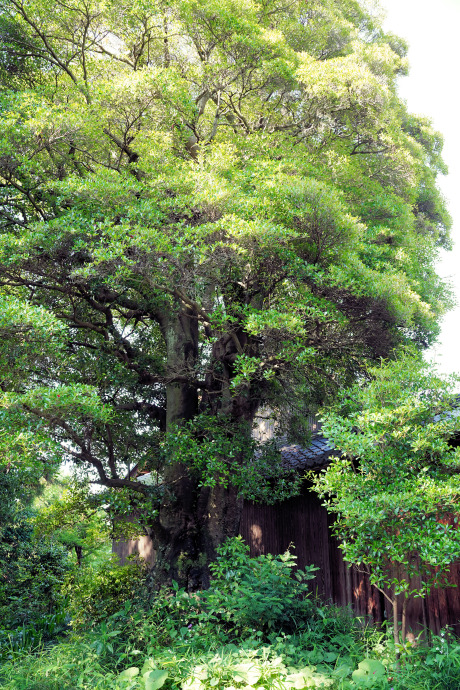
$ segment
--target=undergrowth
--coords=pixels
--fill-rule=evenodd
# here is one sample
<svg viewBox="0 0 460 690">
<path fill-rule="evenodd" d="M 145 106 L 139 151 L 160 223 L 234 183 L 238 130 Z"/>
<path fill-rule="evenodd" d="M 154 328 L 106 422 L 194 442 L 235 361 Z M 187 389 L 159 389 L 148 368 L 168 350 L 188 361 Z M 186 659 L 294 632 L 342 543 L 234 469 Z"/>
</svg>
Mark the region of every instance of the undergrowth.
<svg viewBox="0 0 460 690">
<path fill-rule="evenodd" d="M 83 616 L 76 616 L 71 634 L 51 644 L 45 640 L 3 649 L 4 663 L 0 672 L 0 686 L 6 690 L 94 690 L 212 690 L 300 690 L 307 688 L 398 690 L 457 690 L 460 686 L 460 645 L 448 633 L 433 639 L 431 645 L 416 644 L 402 650 L 401 661 L 397 665 L 391 640 L 383 632 L 364 624 L 344 609 L 317 604 L 305 595 L 312 568 L 297 573 L 297 580 L 290 576 L 296 560 L 291 556 L 249 558 L 245 545 L 237 538 L 223 546 L 213 570 L 212 586 L 208 592 L 190 595 L 176 585 L 172 591 L 161 590 L 153 599 L 135 603 L 127 599 L 119 610 L 88 628 L 89 620 Z M 91 604 L 97 609 L 97 600 Z"/>
</svg>

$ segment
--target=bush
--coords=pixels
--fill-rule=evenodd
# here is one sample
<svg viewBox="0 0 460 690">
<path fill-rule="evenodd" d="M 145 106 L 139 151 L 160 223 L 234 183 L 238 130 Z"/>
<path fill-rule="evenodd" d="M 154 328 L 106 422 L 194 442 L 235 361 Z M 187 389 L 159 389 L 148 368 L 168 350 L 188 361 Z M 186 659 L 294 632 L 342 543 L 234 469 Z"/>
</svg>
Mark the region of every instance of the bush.
<svg viewBox="0 0 460 690">
<path fill-rule="evenodd" d="M 291 632 L 304 626 L 306 621 L 313 616 L 315 608 L 308 598 L 310 592 L 308 581 L 314 579 L 315 566 L 309 566 L 303 571 L 296 569 L 296 557 L 288 551 L 280 556 L 264 555 L 254 558 L 249 558 L 249 548 L 240 537 L 227 540 L 219 549 L 217 560 L 210 567 L 212 578 L 211 588 L 201 595 L 210 614 L 216 619 L 235 627 L 240 631 L 246 629 L 257 629 L 265 633 L 271 630 Z"/>
<path fill-rule="evenodd" d="M 173 590 L 163 589 L 157 593 L 153 599 L 145 602 L 143 610 L 128 607 L 124 610 L 119 610 L 112 618 L 113 629 L 122 630 L 124 638 L 140 650 L 171 645 L 192 645 L 197 650 L 208 651 L 229 643 L 239 642 L 243 639 L 268 640 L 269 633 L 290 633 L 296 630 L 303 630 L 318 617 L 317 608 L 308 597 L 309 593 L 308 583 L 313 577 L 314 566 L 298 572 L 292 577 L 295 560 L 294 555 L 248 557 L 248 548 L 240 538 L 228 539 L 218 550 L 217 560 L 211 567 L 212 577 L 210 590 L 190 594 L 173 582 Z"/>
<path fill-rule="evenodd" d="M 27 511 L 18 517 L 17 522 L 4 528 L 0 535 L 0 628 L 12 630 L 29 624 L 33 627 L 40 624 L 44 617 L 60 614 L 63 605 L 62 586 L 66 576 L 72 568 L 66 551 L 62 546 L 46 541 L 37 541 L 33 539 L 33 529 L 27 518 L 31 517 Z"/>
<path fill-rule="evenodd" d="M 118 558 L 112 555 L 104 561 L 96 566 L 91 566 L 74 571 L 68 579 L 64 589 L 69 599 L 69 609 L 72 619 L 72 627 L 76 629 L 92 627 L 108 618 L 123 607 L 126 602 L 140 598 L 143 592 L 147 567 L 144 561 L 138 558 L 130 560 L 123 566 L 118 565 Z"/>
<path fill-rule="evenodd" d="M 295 562 L 292 556 L 249 558 L 247 547 L 239 540 L 229 540 L 221 549 L 213 569 L 212 587 L 206 594 L 189 594 L 175 585 L 173 590 L 158 592 L 152 602 L 142 608 L 139 601 L 133 603 L 127 595 L 138 595 L 138 583 L 131 587 L 130 572 L 142 578 L 142 565 L 134 562 L 120 568 L 110 561 L 108 569 L 81 576 L 79 595 L 74 597 L 73 606 L 88 606 L 87 613 L 81 614 L 80 629 L 85 614 L 93 629 L 84 634 L 71 634 L 68 640 L 34 654 L 15 653 L 0 669 L 0 686 L 6 690 L 157 690 L 231 690 L 305 690 L 309 688 L 329 688 L 333 690 L 452 690 L 460 687 L 460 643 L 448 634 L 434 639 L 432 646 L 416 645 L 403 649 L 399 666 L 396 661 L 394 643 L 380 630 L 365 627 L 349 611 L 332 606 L 315 606 L 306 596 L 311 569 L 299 576 L 299 586 L 290 575 Z M 94 620 L 111 610 L 112 603 L 118 610 L 97 625 Z"/>
<path fill-rule="evenodd" d="M 43 615 L 32 622 L 23 625 L 14 629 L 0 629 L 0 661 L 6 661 L 21 653 L 39 649 L 51 641 L 55 642 L 58 637 L 68 630 L 68 624 L 69 618 L 64 608 L 56 613 Z"/>
<path fill-rule="evenodd" d="M 351 679 L 360 662 L 364 678 L 368 667 L 381 675 L 384 665 L 373 659 L 364 664 L 365 653 L 364 634 L 361 629 L 361 639 L 352 637 L 329 640 L 322 637 L 320 626 L 316 630 L 314 641 L 301 634 L 292 635 L 269 633 L 270 640 L 261 642 L 258 630 L 249 638 L 223 642 L 220 628 L 214 637 L 209 627 L 205 645 L 202 638 L 186 627 L 165 644 L 158 645 L 158 637 L 137 635 L 127 639 L 122 629 L 127 623 L 133 632 L 146 631 L 147 622 L 151 625 L 150 632 L 155 631 L 146 611 L 140 616 L 132 610 L 121 612 L 89 634 L 57 646 L 45 653 L 20 659 L 14 664 L 4 664 L 0 684 L 7 690 L 46 690 L 78 688 L 85 690 L 147 690 L 164 687 L 164 690 L 205 690 L 220 689 L 249 690 L 253 687 L 262 690 L 294 690 L 299 688 L 328 687 L 334 690 L 347 690 L 370 687 L 376 690 L 389 690 L 388 682 L 369 685 L 357 684 Z M 168 597 L 167 605 L 173 610 L 176 595 Z M 330 623 L 336 611 L 331 609 L 327 614 Z M 351 626 L 349 632 L 357 630 L 355 624 L 349 619 Z M 344 620 L 339 624 L 343 630 Z"/>
<path fill-rule="evenodd" d="M 408 646 L 402 657 L 402 663 L 391 675 L 392 685 L 398 690 L 442 690 L 457 690 L 460 686 L 460 646 L 459 639 L 443 630 L 439 636 L 431 636 L 431 646 L 420 645 Z"/>
</svg>

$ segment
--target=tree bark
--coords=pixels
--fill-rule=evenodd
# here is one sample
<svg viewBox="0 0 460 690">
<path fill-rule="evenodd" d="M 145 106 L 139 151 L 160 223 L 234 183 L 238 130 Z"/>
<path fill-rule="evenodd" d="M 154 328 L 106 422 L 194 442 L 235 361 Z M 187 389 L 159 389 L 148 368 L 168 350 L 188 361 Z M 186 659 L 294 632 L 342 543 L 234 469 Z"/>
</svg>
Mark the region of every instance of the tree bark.
<svg viewBox="0 0 460 690">
<path fill-rule="evenodd" d="M 218 485 L 210 489 L 203 490 L 201 498 L 204 506 L 204 514 L 202 519 L 201 540 L 202 552 L 206 554 L 206 567 L 203 572 L 202 587 L 209 587 L 209 563 L 215 560 L 217 553 L 217 548 L 226 538 L 237 536 L 239 532 L 243 505 L 243 499 L 239 497 L 237 489 L 233 486 L 225 487 Z"/>
<path fill-rule="evenodd" d="M 234 487 L 199 487 L 188 475 L 177 480 L 176 500 L 162 507 L 158 522 L 153 526 L 152 535 L 156 551 L 156 560 L 152 575 L 152 583 L 154 587 L 170 583 L 173 579 L 188 591 L 195 591 L 209 587 L 209 564 L 216 558 L 216 549 L 227 537 L 236 536 L 239 532 L 242 507 L 242 501 Z"/>
<path fill-rule="evenodd" d="M 405 596 L 403 601 L 402 608 L 402 618 L 401 639 L 401 643 L 404 645 L 406 641 L 406 623 L 407 619 L 406 615 L 407 603 L 407 597 Z"/>
<path fill-rule="evenodd" d="M 74 548 L 77 560 L 77 564 L 79 568 L 82 566 L 82 561 L 83 555 L 82 550 L 82 546 L 78 545 L 74 545 Z"/>
<path fill-rule="evenodd" d="M 166 386 L 166 426 L 167 430 L 174 426 L 190 419 L 198 412 L 198 400 L 197 389 L 193 382 L 196 375 L 196 366 L 198 358 L 198 321 L 191 311 L 185 310 L 177 313 L 173 312 L 163 320 L 162 329 L 167 351 L 167 377 L 170 381 Z M 178 377 L 182 378 L 180 382 L 174 381 Z"/>
<path fill-rule="evenodd" d="M 209 586 L 209 563 L 215 559 L 217 546 L 228 537 L 238 535 L 242 506 L 242 501 L 233 487 L 203 487 L 185 464 L 176 461 L 165 467 L 164 482 L 168 489 L 168 494 L 151 529 L 151 535 L 156 553 L 156 561 L 151 576 L 151 582 L 154 587 L 176 581 L 191 592 Z M 192 380 L 196 377 L 195 367 L 198 357 L 198 321 L 191 312 L 182 311 L 171 315 L 162 324 L 167 351 L 167 375 L 172 381 L 166 385 L 167 408 L 166 419 L 167 431 L 195 417 L 198 411 L 198 394 Z M 190 383 L 182 380 L 190 375 Z M 175 381 L 179 376 L 181 381 Z"/>
</svg>

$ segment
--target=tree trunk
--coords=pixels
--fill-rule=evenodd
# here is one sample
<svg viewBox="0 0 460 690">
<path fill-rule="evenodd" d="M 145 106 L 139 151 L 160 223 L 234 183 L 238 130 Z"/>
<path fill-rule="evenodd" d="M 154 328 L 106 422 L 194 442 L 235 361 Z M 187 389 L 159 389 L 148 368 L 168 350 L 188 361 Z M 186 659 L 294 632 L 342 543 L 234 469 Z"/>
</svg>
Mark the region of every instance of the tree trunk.
<svg viewBox="0 0 460 690">
<path fill-rule="evenodd" d="M 172 312 L 163 322 L 162 329 L 167 351 L 167 377 L 170 381 L 166 386 L 166 427 L 169 431 L 175 424 L 179 424 L 192 418 L 198 411 L 198 396 L 197 389 L 193 382 L 196 377 L 196 365 L 198 358 L 198 321 L 191 312 L 181 311 L 177 313 Z"/>
<path fill-rule="evenodd" d="M 406 641 L 406 623 L 407 619 L 406 615 L 407 603 L 407 596 L 405 596 L 403 601 L 402 608 L 402 617 L 401 638 L 401 643 L 404 645 Z"/>
<path fill-rule="evenodd" d="M 215 559 L 217 546 L 229 537 L 238 535 L 243 501 L 238 496 L 235 488 L 218 486 L 212 488 L 200 487 L 186 474 L 180 477 L 179 473 L 184 470 L 183 466 L 176 465 L 177 478 L 174 501 L 166 504 L 161 508 L 158 522 L 153 526 L 152 535 L 156 552 L 156 560 L 152 575 L 155 588 L 162 584 L 170 584 L 173 579 L 190 592 L 209 587 L 209 564 Z"/>
<path fill-rule="evenodd" d="M 233 486 L 202 487 L 197 476 L 184 464 L 175 462 L 165 466 L 164 482 L 168 492 L 155 522 L 151 527 L 151 535 L 156 553 L 156 561 L 152 573 L 152 585 L 156 587 L 174 580 L 191 592 L 209 586 L 209 564 L 216 558 L 216 549 L 227 537 L 238 536 L 243 502 Z M 213 345 L 211 359 L 218 364 L 218 375 L 211 369 L 206 378 L 206 393 L 198 400 L 197 390 L 192 383 L 196 378 L 196 364 L 198 360 L 198 318 L 189 310 L 172 311 L 161 324 L 167 351 L 167 376 L 170 380 L 166 387 L 167 406 L 166 421 L 167 431 L 193 418 L 200 411 L 217 415 L 222 414 L 251 424 L 257 405 L 249 396 L 232 396 L 230 392 L 230 382 L 237 349 L 234 338 L 227 336 Z"/>
<path fill-rule="evenodd" d="M 77 560 L 77 564 L 79 568 L 82 566 L 82 556 L 83 558 L 82 550 L 82 546 L 78 545 L 74 545 L 74 548 Z"/>
<path fill-rule="evenodd" d="M 243 505 L 243 499 L 238 496 L 237 488 L 230 486 L 226 488 L 218 485 L 210 489 L 204 490 L 202 496 L 205 510 L 202 519 L 201 542 L 203 551 L 206 555 L 206 568 L 203 574 L 202 585 L 206 588 L 209 584 L 209 575 L 208 566 L 216 557 L 216 549 L 226 538 L 237 536 L 239 532 Z"/>
<path fill-rule="evenodd" d="M 176 581 L 190 591 L 207 587 L 209 583 L 209 563 L 215 559 L 216 547 L 229 536 L 236 536 L 239 532 L 242 503 L 233 487 L 200 487 L 198 478 L 191 473 L 185 464 L 176 461 L 165 467 L 164 482 L 168 489 L 168 494 L 159 510 L 158 518 L 151 527 L 151 535 L 156 553 L 156 561 L 152 573 L 152 583 L 154 587 Z M 167 405 L 166 423 L 168 430 L 194 417 L 198 411 L 198 400 L 197 389 L 185 379 L 193 380 L 196 376 L 195 368 L 198 356 L 198 322 L 192 313 L 183 311 L 171 314 L 162 325 L 167 351 L 167 374 L 171 381 L 166 387 Z"/>
</svg>

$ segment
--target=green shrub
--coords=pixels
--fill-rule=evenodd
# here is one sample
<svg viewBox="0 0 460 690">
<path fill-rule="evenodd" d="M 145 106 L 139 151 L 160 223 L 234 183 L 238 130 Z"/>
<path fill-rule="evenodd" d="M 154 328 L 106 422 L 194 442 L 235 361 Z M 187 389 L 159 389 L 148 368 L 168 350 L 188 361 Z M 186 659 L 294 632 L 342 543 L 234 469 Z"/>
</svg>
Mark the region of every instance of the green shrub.
<svg viewBox="0 0 460 690">
<path fill-rule="evenodd" d="M 366 627 L 347 610 L 333 606 L 315 605 L 306 596 L 311 569 L 301 575 L 298 581 L 290 577 L 294 563 L 292 556 L 251 558 L 240 539 L 228 541 L 221 549 L 213 569 L 212 587 L 206 594 L 189 594 L 177 586 L 157 593 L 153 601 L 138 599 L 139 589 L 143 576 L 142 565 L 135 562 L 121 568 L 109 561 L 108 567 L 81 573 L 71 605 L 82 608 L 77 626 L 91 625 L 89 632 L 69 635 L 68 640 L 32 654 L 21 653 L 21 644 L 0 669 L 0 686 L 6 690 L 157 690 L 286 690 L 306 690 L 310 688 L 329 688 L 333 690 L 457 690 L 460 686 L 460 645 L 456 639 L 445 634 L 433 640 L 431 646 L 420 644 L 403 649 L 398 667 L 393 640 L 375 628 Z"/>
<path fill-rule="evenodd" d="M 395 668 L 391 674 L 391 685 L 397 690 L 457 690 L 460 686 L 460 644 L 458 638 L 443 630 L 439 636 L 431 636 L 431 642 L 430 646 L 422 644 L 408 647 L 403 653 L 400 668 Z"/>
<path fill-rule="evenodd" d="M 199 648 L 197 637 L 178 637 L 167 646 L 155 647 L 156 639 L 152 640 L 152 646 L 142 651 L 130 641 L 122 641 L 117 631 L 101 626 L 98 630 L 67 643 L 62 643 L 44 653 L 25 657 L 3 667 L 0 683 L 6 690 L 38 690 L 43 687 L 48 690 L 73 688 L 109 690 L 148 690 L 162 687 L 166 690 L 207 690 L 218 689 L 249 690 L 253 687 L 262 690 L 291 690 L 318 687 L 329 687 L 335 690 L 354 690 L 365 685 L 357 685 L 352 679 L 352 673 L 359 671 L 358 662 L 365 674 L 369 667 L 382 673 L 383 663 L 371 659 L 372 665 L 364 664 L 363 646 L 358 639 L 354 641 L 354 648 L 329 645 L 319 635 L 316 646 L 304 645 L 300 635 L 272 635 L 272 643 L 261 642 L 256 638 L 215 646 L 211 643 L 208 649 Z M 371 686 L 374 690 L 389 690 L 386 677 L 383 684 L 380 682 Z"/>
<path fill-rule="evenodd" d="M 41 650 L 34 654 L 19 656 L 8 662 L 3 664 L 0 670 L 0 687 L 10 690 L 74 690 L 78 688 L 84 690 L 109 690 L 117 687 L 115 680 L 118 674 L 102 664 L 96 651 L 92 649 L 86 639 L 82 638 L 67 642 L 63 642 L 48 649 Z"/>
<path fill-rule="evenodd" d="M 64 609 L 52 614 L 44 614 L 32 622 L 25 624 L 14 629 L 0 629 L 0 662 L 11 659 L 16 655 L 26 651 L 29 652 L 38 649 L 55 640 L 61 635 L 68 630 L 68 623 L 69 619 L 68 615 Z"/>
<path fill-rule="evenodd" d="M 254 558 L 249 558 L 249 548 L 240 537 L 227 540 L 219 549 L 216 562 L 210 565 L 212 580 L 210 589 L 201 595 L 210 614 L 216 619 L 240 630 L 249 629 L 257 629 L 264 632 L 271 630 L 290 632 L 302 627 L 308 619 L 313 616 L 315 608 L 308 598 L 310 592 L 308 581 L 314 579 L 314 571 L 318 569 L 311 565 L 303 571 L 294 569 L 296 565 L 296 558 L 289 551 L 280 556 L 264 555 Z"/>
<path fill-rule="evenodd" d="M 284 633 L 302 630 L 318 616 L 316 607 L 309 598 L 308 581 L 313 578 L 314 568 L 307 568 L 305 572 L 297 571 L 292 578 L 295 559 L 293 555 L 249 557 L 248 548 L 240 538 L 227 540 L 218 550 L 218 558 L 211 567 L 212 577 L 210 590 L 199 593 L 188 593 L 174 582 L 172 590 L 163 589 L 157 593 L 153 599 L 145 602 L 143 610 L 128 608 L 118 611 L 112 618 L 111 625 L 118 630 L 123 630 L 123 636 L 140 650 L 174 644 L 186 646 L 192 644 L 195 650 L 208 651 L 229 643 L 246 639 L 268 639 L 269 632 Z"/>
<path fill-rule="evenodd" d="M 182 613 L 187 613 L 186 599 L 178 589 L 175 593 L 159 597 L 150 619 L 148 611 L 141 611 L 129 605 L 88 634 L 82 635 L 38 653 L 20 656 L 4 664 L 0 673 L 0 686 L 7 690 L 147 690 L 163 688 L 167 690 L 252 690 L 306 690 L 310 688 L 328 688 L 335 690 L 455 690 L 459 687 L 460 646 L 455 639 L 435 638 L 431 647 L 421 645 L 407 649 L 402 655 L 400 669 L 397 668 L 391 639 L 387 640 L 382 632 L 363 628 L 358 621 L 334 607 L 321 608 L 321 615 L 308 620 L 303 631 L 292 635 L 272 632 L 263 640 L 258 630 L 249 637 L 222 644 L 222 627 L 215 628 L 216 635 L 208 628 L 204 648 L 200 637 L 186 627 L 177 629 Z M 147 622 L 152 633 L 160 605 L 172 613 L 178 600 L 181 613 L 175 621 L 176 636 L 161 645 L 155 633 L 149 639 Z M 135 634 L 143 631 L 147 634 L 143 639 Z"/>
<path fill-rule="evenodd" d="M 14 630 L 25 625 L 37 625 L 45 617 L 60 614 L 63 606 L 62 585 L 72 567 L 65 549 L 60 545 L 46 541 L 38 541 L 33 538 L 33 529 L 29 521 L 30 511 L 23 511 L 15 522 L 3 528 L 0 533 L 0 628 Z"/>
<path fill-rule="evenodd" d="M 107 619 L 122 608 L 126 602 L 137 599 L 141 596 L 144 586 L 147 566 L 141 559 L 130 559 L 125 565 L 119 566 L 117 557 L 111 556 L 96 566 L 91 566 L 74 571 L 67 581 L 64 588 L 69 598 L 69 609 L 72 619 L 72 627 L 75 629 L 91 627 Z"/>
</svg>

